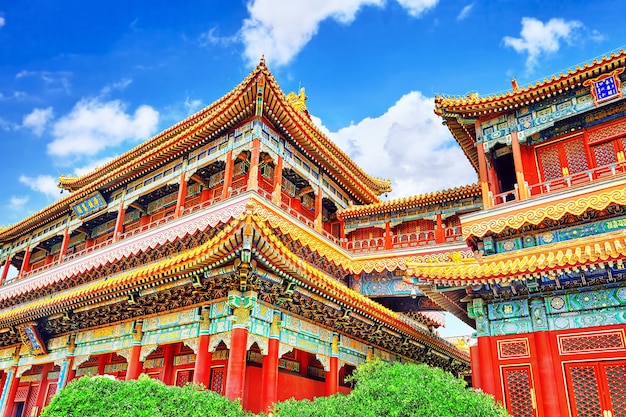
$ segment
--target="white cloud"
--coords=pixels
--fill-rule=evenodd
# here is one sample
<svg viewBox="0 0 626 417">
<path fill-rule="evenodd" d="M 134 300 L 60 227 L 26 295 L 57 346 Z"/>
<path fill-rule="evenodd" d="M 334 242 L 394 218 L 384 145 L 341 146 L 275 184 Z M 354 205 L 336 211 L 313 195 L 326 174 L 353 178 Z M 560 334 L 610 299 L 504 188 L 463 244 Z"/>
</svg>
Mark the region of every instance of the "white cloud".
<svg viewBox="0 0 626 417">
<path fill-rule="evenodd" d="M 11 210 L 18 211 L 22 210 L 29 200 L 29 197 L 25 196 L 26 197 L 20 197 L 12 196 L 9 201 L 9 205 L 8 206 Z"/>
<path fill-rule="evenodd" d="M 318 119 L 314 119 L 336 144 L 346 151 L 352 159 L 370 175 L 391 179 L 393 191 L 390 197 L 396 198 L 464 185 L 476 182 L 476 174 L 463 153 L 439 118 L 433 113 L 434 99 L 423 96 L 420 92 L 413 91 L 403 96 L 381 116 L 374 118 L 367 118 L 335 132 L 329 132 Z"/>
<path fill-rule="evenodd" d="M 402 7 L 406 9 L 409 14 L 414 17 L 419 17 L 423 13 L 428 10 L 434 7 L 438 2 L 438 0 L 396 0 Z"/>
<path fill-rule="evenodd" d="M 30 177 L 23 175 L 19 177 L 19 181 L 27 186 L 34 191 L 42 193 L 49 197 L 56 199 L 60 198 L 60 190 L 57 185 L 58 183 L 57 179 L 49 175 L 39 175 L 36 177 Z"/>
<path fill-rule="evenodd" d="M 354 21 L 356 14 L 362 7 L 369 6 L 385 7 L 387 0 L 318 0 L 313 2 L 286 0 L 253 0 L 247 4 L 249 15 L 244 21 L 240 33 L 245 46 L 244 54 L 248 61 L 253 65 L 257 63 L 262 55 L 274 65 L 285 65 L 307 44 L 318 31 L 320 23 L 328 19 L 332 19 L 343 24 L 349 24 Z M 437 4 L 438 0 L 396 0 L 410 15 L 417 17 Z"/>
<path fill-rule="evenodd" d="M 468 5 L 467 5 L 464 7 L 463 8 L 457 16 L 456 20 L 459 21 L 461 21 L 467 18 L 471 12 L 474 6 L 474 4 L 472 3 Z"/>
<path fill-rule="evenodd" d="M 38 78 L 51 90 L 62 90 L 69 94 L 71 87 L 70 78 L 74 75 L 70 72 L 64 71 L 58 71 L 54 72 L 48 71 L 36 71 L 22 70 L 16 74 L 16 79 L 20 79 L 28 77 L 33 77 Z"/>
<path fill-rule="evenodd" d="M 238 35 L 230 36 L 219 36 L 217 27 L 213 27 L 208 31 L 200 35 L 199 40 L 200 46 L 205 46 L 214 45 L 223 47 L 227 47 L 238 41 L 239 39 Z"/>
<path fill-rule="evenodd" d="M 561 46 L 562 41 L 571 44 L 573 40 L 578 34 L 579 30 L 584 27 L 580 21 L 568 21 L 558 18 L 551 19 L 545 24 L 536 18 L 524 17 L 521 22 L 522 28 L 520 34 L 521 38 L 516 38 L 507 36 L 503 39 L 506 46 L 510 46 L 517 52 L 522 54 L 527 53 L 526 67 L 528 71 L 532 71 L 538 63 L 539 58 L 544 55 L 549 55 L 558 52 Z"/>
<path fill-rule="evenodd" d="M 1 16 L 0 17 L 0 28 L 4 26 L 5 26 L 6 22 L 5 18 Z"/>
<path fill-rule="evenodd" d="M 70 113 L 64 116 L 55 123 L 52 130 L 54 140 L 48 144 L 47 150 L 50 155 L 63 157 L 74 156 L 92 156 L 109 147 L 115 147 L 126 141 L 144 140 L 154 133 L 158 124 L 159 113 L 152 107 L 145 105 L 138 107 L 132 115 L 126 113 L 125 105 L 119 100 L 103 102 L 98 99 L 83 99 L 77 103 Z"/>
<path fill-rule="evenodd" d="M 117 82 L 112 83 L 104 87 L 101 91 L 101 95 L 105 96 L 111 93 L 112 91 L 117 90 L 121 91 L 127 88 L 133 81 L 132 79 L 125 78 Z"/>
<path fill-rule="evenodd" d="M 24 127 L 32 130 L 37 136 L 41 136 L 46 126 L 53 116 L 53 111 L 52 106 L 44 109 L 35 108 L 32 112 L 24 117 L 22 123 Z"/>
</svg>

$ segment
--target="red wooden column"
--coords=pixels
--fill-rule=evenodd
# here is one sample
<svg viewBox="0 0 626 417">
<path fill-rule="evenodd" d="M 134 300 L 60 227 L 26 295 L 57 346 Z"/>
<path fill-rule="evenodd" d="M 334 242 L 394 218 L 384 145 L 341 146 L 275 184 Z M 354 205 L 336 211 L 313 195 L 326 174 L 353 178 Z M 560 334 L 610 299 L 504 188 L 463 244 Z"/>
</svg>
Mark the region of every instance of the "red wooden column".
<svg viewBox="0 0 626 417">
<path fill-rule="evenodd" d="M 339 380 L 338 351 L 338 347 L 339 337 L 334 334 L 331 347 L 331 353 L 329 370 L 326 374 L 325 388 L 326 388 L 325 392 L 326 396 L 329 396 L 338 393 Z"/>
<path fill-rule="evenodd" d="M 200 201 L 202 203 L 203 203 L 210 200 L 211 196 L 211 189 L 204 187 L 201 192 Z"/>
<path fill-rule="evenodd" d="M 252 142 L 252 146 L 250 160 L 250 165 L 248 175 L 247 191 L 248 190 L 258 191 L 259 186 L 259 182 L 258 177 L 259 172 L 258 165 L 259 167 L 260 149 L 260 138 L 254 138 Z"/>
<path fill-rule="evenodd" d="M 123 232 L 123 225 L 125 213 L 125 206 L 123 200 L 120 204 L 118 211 L 117 217 L 113 234 L 113 240 L 114 242 L 118 240 L 119 239 L 119 235 Z"/>
<path fill-rule="evenodd" d="M 222 194 L 221 198 L 224 199 L 230 197 L 230 190 L 232 183 L 232 178 L 233 174 L 234 164 L 232 157 L 232 150 L 227 152 L 225 170 L 223 184 Z"/>
<path fill-rule="evenodd" d="M 168 344 L 163 346 L 163 369 L 161 374 L 163 382 L 167 385 L 174 385 L 173 374 L 173 368 L 174 354 L 175 344 Z"/>
<path fill-rule="evenodd" d="M 503 395 L 500 393 L 496 392 L 496 388 L 494 367 L 496 366 L 496 361 L 492 354 L 491 341 L 491 336 L 478 336 L 478 343 L 479 361 L 481 365 L 480 372 L 480 380 L 481 386 L 478 386 L 485 392 L 493 395 L 497 398 Z"/>
<path fill-rule="evenodd" d="M 443 227 L 442 215 L 443 214 L 440 213 L 436 214 L 436 221 L 435 242 L 437 243 L 444 243 L 445 241 L 445 231 Z"/>
<path fill-rule="evenodd" d="M 0 400 L 0 404 L 2 404 L 3 410 L 3 417 L 11 417 L 12 410 L 19 383 L 19 379 L 17 376 L 18 366 L 13 366 L 8 372 L 6 380 L 5 385 L 2 392 L 2 397 Z"/>
<path fill-rule="evenodd" d="M 32 251 L 31 247 L 27 247 L 21 267 L 19 273 L 18 277 L 22 277 L 24 273 L 28 272 L 30 270 L 30 266 L 29 264 Z"/>
<path fill-rule="evenodd" d="M 322 190 L 321 186 L 318 186 L 317 191 L 315 195 L 315 219 L 314 226 L 315 230 L 321 233 L 323 230 L 323 204 L 322 206 L 323 199 Z"/>
<path fill-rule="evenodd" d="M 256 303 L 257 295 L 253 292 L 242 293 L 238 291 L 229 291 L 229 303 L 234 309 L 234 321 L 231 332 L 231 343 L 226 373 L 225 392 L 225 396 L 230 399 L 243 398 L 245 384 L 246 362 L 246 358 L 248 334 L 248 328 L 251 310 Z"/>
<path fill-rule="evenodd" d="M 64 256 L 66 255 L 69 244 L 70 236 L 69 227 L 65 229 L 61 246 L 59 254 L 58 262 L 62 264 Z"/>
<path fill-rule="evenodd" d="M 210 320 L 209 319 L 209 309 L 203 309 L 201 319 L 200 329 L 196 357 L 196 361 L 194 367 L 193 382 L 197 384 L 202 384 L 205 388 L 209 388 L 212 355 L 209 349 L 210 336 L 209 331 Z"/>
<path fill-rule="evenodd" d="M 180 217 L 184 208 L 184 204 L 187 193 L 187 186 L 186 175 L 184 171 L 180 176 L 179 183 L 179 187 L 177 197 L 177 201 L 175 211 L 175 217 Z"/>
<path fill-rule="evenodd" d="M 272 202 L 277 205 L 280 205 L 281 201 L 282 187 L 282 179 L 283 159 L 280 155 L 274 169 L 272 200 Z"/>
<path fill-rule="evenodd" d="M 511 143 L 513 156 L 514 166 L 516 173 L 516 178 L 518 186 L 519 200 L 524 200 L 528 198 L 527 190 L 525 184 L 525 179 L 523 170 L 523 166 L 521 154 L 520 146 L 518 138 L 518 132 L 511 132 Z"/>
<path fill-rule="evenodd" d="M 392 249 L 393 244 L 392 241 L 392 237 L 390 223 L 388 220 L 385 224 L 385 229 L 384 248 L 387 250 Z"/>
<path fill-rule="evenodd" d="M 268 351 L 263 360 L 262 371 L 262 394 L 260 408 L 262 412 L 270 412 L 273 404 L 278 400 L 278 367 L 279 361 L 280 329 L 279 325 L 280 315 L 275 314 L 270 329 L 270 336 L 268 340 Z"/>
<path fill-rule="evenodd" d="M 42 370 L 40 386 L 38 394 L 35 401 L 35 405 L 40 411 L 43 409 L 47 391 L 48 373 L 54 368 L 54 363 L 47 363 L 43 365 Z"/>
<path fill-rule="evenodd" d="M 480 370 L 481 369 L 480 365 L 480 361 L 478 349 L 478 346 L 474 345 L 475 346 L 470 346 L 470 361 L 471 369 L 472 387 L 476 388 L 481 387 Z"/>
<path fill-rule="evenodd" d="M 142 327 L 142 321 L 136 321 L 133 337 L 133 344 L 131 348 L 130 356 L 128 362 L 128 366 L 125 379 L 128 380 L 133 380 L 138 378 L 142 370 L 143 365 L 140 359 L 141 351 Z"/>
<path fill-rule="evenodd" d="M 555 372 L 555 365 L 552 356 L 557 354 L 556 349 L 553 350 L 550 343 L 550 337 L 548 331 L 539 331 L 534 333 L 534 342 L 538 365 L 538 369 L 539 383 L 541 398 L 538 405 L 543 409 L 543 416 L 550 416 L 567 415 L 568 406 L 563 394 L 559 389 L 557 381 L 561 381 L 563 377 Z"/>
<path fill-rule="evenodd" d="M 7 255 L 6 260 L 3 267 L 2 274 L 0 280 L 0 285 L 2 285 L 6 279 L 8 275 L 9 270 L 11 265 L 10 260 L 11 262 L 11 256 L 9 255 Z"/>
<path fill-rule="evenodd" d="M 484 151 L 484 146 L 481 142 L 475 146 L 477 146 L 477 150 L 479 166 L 479 180 L 481 188 L 483 204 L 483 208 L 487 209 L 492 207 L 492 201 L 489 195 L 489 183 L 487 166 L 486 161 L 486 157 Z"/>
</svg>

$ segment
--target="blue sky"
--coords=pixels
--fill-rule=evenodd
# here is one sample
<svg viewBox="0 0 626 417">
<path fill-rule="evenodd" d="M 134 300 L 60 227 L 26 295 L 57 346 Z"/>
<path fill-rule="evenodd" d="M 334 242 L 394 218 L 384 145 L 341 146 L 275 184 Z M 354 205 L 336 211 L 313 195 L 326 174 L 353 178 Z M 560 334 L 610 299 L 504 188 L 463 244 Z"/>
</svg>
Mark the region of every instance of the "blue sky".
<svg viewBox="0 0 626 417">
<path fill-rule="evenodd" d="M 0 194 L 0 225 L 12 224 L 61 197 L 56 185 L 59 174 L 81 175 L 221 97 L 239 83 L 263 56 L 285 93 L 306 87 L 308 109 L 317 123 L 371 175 L 392 179 L 394 191 L 389 198 L 421 193 L 475 182 L 477 178 L 447 130 L 433 114 L 433 97 L 437 94 L 464 95 L 473 90 L 484 96 L 509 89 L 512 76 L 523 86 L 625 45 L 626 25 L 617 1 L 534 1 L 358 0 L 140 1 L 21 1 L 0 4 L 0 126 L 2 190 Z"/>
</svg>

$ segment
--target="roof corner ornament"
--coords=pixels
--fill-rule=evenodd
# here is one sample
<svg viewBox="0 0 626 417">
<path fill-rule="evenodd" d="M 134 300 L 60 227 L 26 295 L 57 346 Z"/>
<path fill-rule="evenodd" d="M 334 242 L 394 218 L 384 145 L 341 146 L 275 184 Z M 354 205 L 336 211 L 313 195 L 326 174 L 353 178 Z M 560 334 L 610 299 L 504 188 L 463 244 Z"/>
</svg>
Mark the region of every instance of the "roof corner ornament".
<svg viewBox="0 0 626 417">
<path fill-rule="evenodd" d="M 304 112 L 308 113 L 308 110 L 306 106 L 306 101 L 308 97 L 306 96 L 304 87 L 301 87 L 298 95 L 294 92 L 290 92 L 286 97 L 290 105 L 298 112 Z"/>
<path fill-rule="evenodd" d="M 511 81 L 513 92 L 518 92 L 520 89 L 517 81 L 515 77 L 514 76 L 511 80 Z"/>
</svg>

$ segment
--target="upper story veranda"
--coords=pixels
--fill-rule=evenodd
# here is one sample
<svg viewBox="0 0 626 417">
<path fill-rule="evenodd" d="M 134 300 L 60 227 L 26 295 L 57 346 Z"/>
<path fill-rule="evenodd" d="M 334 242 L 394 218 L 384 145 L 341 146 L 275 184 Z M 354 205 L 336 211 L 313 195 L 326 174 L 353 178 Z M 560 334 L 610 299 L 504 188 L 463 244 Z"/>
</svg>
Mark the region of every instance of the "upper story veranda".
<svg viewBox="0 0 626 417">
<path fill-rule="evenodd" d="M 150 240 L 172 227 L 217 213 L 229 204 L 253 195 L 301 227 L 319 235 L 330 245 L 348 254 L 401 251 L 433 251 L 436 245 L 464 246 L 458 214 L 480 209 L 480 188 L 473 186 L 384 203 L 379 202 L 378 195 L 390 191 L 389 182 L 368 176 L 312 124 L 304 103 L 304 94 L 284 96 L 262 62 L 242 84 L 210 106 L 94 171 L 79 178 L 62 177 L 59 185 L 70 193 L 50 206 L 14 225 L 0 231 L 1 279 L 7 284 L 44 273 L 109 252 L 131 241 Z"/>
<path fill-rule="evenodd" d="M 626 173 L 625 147 L 626 143 L 626 100 L 624 96 L 626 52 L 620 51 L 600 59 L 521 89 L 513 79 L 513 91 L 484 98 L 474 94 L 461 98 L 436 97 L 436 111 L 443 119 L 478 173 L 485 209 L 497 211 L 512 203 L 535 199 L 536 204 L 554 203 L 574 193 L 580 194 L 582 186 L 590 193 L 596 193 L 611 185 Z"/>
</svg>

